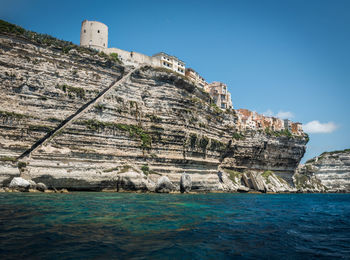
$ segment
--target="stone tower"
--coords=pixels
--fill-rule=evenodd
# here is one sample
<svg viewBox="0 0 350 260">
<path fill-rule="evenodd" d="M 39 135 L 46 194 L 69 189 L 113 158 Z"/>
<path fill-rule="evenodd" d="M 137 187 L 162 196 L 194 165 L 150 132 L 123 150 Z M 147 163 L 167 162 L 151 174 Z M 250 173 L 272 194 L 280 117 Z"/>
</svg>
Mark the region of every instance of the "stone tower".
<svg viewBox="0 0 350 260">
<path fill-rule="evenodd" d="M 81 29 L 80 40 L 80 45 L 83 46 L 95 49 L 102 51 L 108 48 L 108 27 L 104 24 L 100 22 L 96 21 L 92 21 L 84 20 L 82 23 Z"/>
</svg>

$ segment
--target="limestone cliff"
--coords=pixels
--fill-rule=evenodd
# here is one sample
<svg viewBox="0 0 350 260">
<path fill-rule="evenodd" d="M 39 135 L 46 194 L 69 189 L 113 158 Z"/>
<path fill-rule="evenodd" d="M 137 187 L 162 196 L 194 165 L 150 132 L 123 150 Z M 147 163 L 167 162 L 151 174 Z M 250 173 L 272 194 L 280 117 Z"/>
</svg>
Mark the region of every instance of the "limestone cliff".
<svg viewBox="0 0 350 260">
<path fill-rule="evenodd" d="M 340 151 L 326 152 L 306 162 L 306 163 L 302 168 L 305 173 L 309 176 L 313 176 L 318 179 L 321 184 L 325 186 L 327 192 L 350 192 L 350 149 Z"/>
<path fill-rule="evenodd" d="M 134 70 L 119 63 L 117 59 L 61 41 L 27 35 L 20 32 L 2 29 L 0 33 L 1 106 L 0 110 L 0 183 L 7 186 L 13 177 L 18 175 L 45 184 L 49 187 L 83 190 L 121 189 L 126 190 L 157 190 L 157 184 L 163 175 L 167 176 L 172 185 L 165 185 L 168 191 L 179 191 L 181 175 L 190 175 L 191 191 L 228 191 L 254 189 L 269 191 L 283 191 L 294 189 L 292 176 L 305 151 L 306 136 L 274 134 L 269 131 L 253 130 L 242 131 L 237 124 L 236 110 L 223 111 L 213 105 L 209 96 L 185 77 L 163 69 L 146 66 Z M 78 111 L 80 116 L 59 131 L 55 131 L 67 118 Z M 35 142 L 48 135 L 50 139 L 29 153 Z M 264 184 L 248 183 L 256 177 L 265 179 Z M 27 157 L 16 159 L 27 151 Z M 122 78 L 124 82 L 113 86 Z M 112 87 L 101 96 L 108 86 Z M 162 185 L 168 180 L 162 178 Z M 137 185 L 132 181 L 137 179 Z"/>
</svg>

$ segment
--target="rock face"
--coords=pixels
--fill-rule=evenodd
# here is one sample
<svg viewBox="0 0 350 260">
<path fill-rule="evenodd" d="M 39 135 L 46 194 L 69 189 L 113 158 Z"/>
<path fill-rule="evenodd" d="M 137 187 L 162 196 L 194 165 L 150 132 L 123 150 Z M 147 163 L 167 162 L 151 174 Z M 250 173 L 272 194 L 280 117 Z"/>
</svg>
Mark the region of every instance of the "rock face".
<svg viewBox="0 0 350 260">
<path fill-rule="evenodd" d="M 167 193 L 171 192 L 175 190 L 175 188 L 171 181 L 170 181 L 168 177 L 164 176 L 163 176 L 159 178 L 156 185 L 155 191 L 159 193 Z"/>
<path fill-rule="evenodd" d="M 118 180 L 117 184 L 118 190 L 131 191 L 138 191 L 136 190 L 143 191 L 155 191 L 155 183 L 149 179 L 146 175 L 141 172 L 138 172 L 133 169 L 129 169 L 129 170 L 125 172 L 118 175 Z"/>
<path fill-rule="evenodd" d="M 41 183 L 37 183 L 36 188 L 38 190 L 42 192 L 45 192 L 47 190 L 47 186 L 45 184 Z"/>
<path fill-rule="evenodd" d="M 281 178 L 293 185 L 292 175 L 304 153 L 307 140 L 306 136 L 277 136 L 261 131 L 248 130 L 243 132 L 238 128 L 235 110 L 223 111 L 212 105 L 210 97 L 198 87 L 181 75 L 160 68 L 144 67 L 132 73 L 127 81 L 110 92 L 101 100 L 63 130 L 55 134 L 50 140 L 20 162 L 15 159 L 25 152 L 38 140 L 48 134 L 70 116 L 103 91 L 108 85 L 124 76 L 132 68 L 123 66 L 101 55 L 91 53 L 82 48 L 66 50 L 53 44 L 47 46 L 17 35 L 0 34 L 0 92 L 2 100 L 0 111 L 0 186 L 7 186 L 13 177 L 25 176 L 34 181 L 45 183 L 49 189 L 88 190 L 118 189 L 123 190 L 173 190 L 180 191 L 182 173 L 191 177 L 191 191 L 243 191 L 247 189 L 241 179 L 231 178 L 227 171 L 245 172 L 253 184 L 249 188 L 264 191 L 273 190 L 269 186 L 283 191 L 284 185 L 273 183 Z M 268 169 L 276 175 L 263 185 L 259 176 Z M 184 181 L 182 189 L 187 190 L 189 186 Z M 125 167 L 136 169 L 125 173 Z"/>
<path fill-rule="evenodd" d="M 307 176 L 312 176 L 317 179 L 320 184 L 325 187 L 327 192 L 350 192 L 350 148 L 342 151 L 326 152 L 308 161 L 301 169 L 305 174 Z"/>
<path fill-rule="evenodd" d="M 288 182 L 271 171 L 258 172 L 254 171 L 249 171 L 244 173 L 234 172 L 230 172 L 230 176 L 234 183 L 241 185 L 234 187 L 238 191 L 245 192 L 250 190 L 255 191 L 264 192 L 262 193 L 271 192 L 296 192 L 296 189 L 288 183 Z"/>
<path fill-rule="evenodd" d="M 20 177 L 17 177 L 13 178 L 9 185 L 9 188 L 18 190 L 23 191 L 28 191 L 31 186 L 31 183 L 27 180 L 24 179 Z"/>
<path fill-rule="evenodd" d="M 181 193 L 188 192 L 190 191 L 192 187 L 192 183 L 191 176 L 188 174 L 183 174 L 181 175 L 180 184 L 180 189 Z"/>
</svg>

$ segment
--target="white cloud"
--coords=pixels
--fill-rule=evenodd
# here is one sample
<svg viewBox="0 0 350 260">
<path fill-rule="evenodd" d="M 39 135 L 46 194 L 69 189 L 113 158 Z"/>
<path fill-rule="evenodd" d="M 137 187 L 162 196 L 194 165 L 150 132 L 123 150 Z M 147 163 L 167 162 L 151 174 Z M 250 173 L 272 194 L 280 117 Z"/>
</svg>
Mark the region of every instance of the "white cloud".
<svg viewBox="0 0 350 260">
<path fill-rule="evenodd" d="M 270 117 L 274 116 L 274 114 L 272 110 L 269 109 L 261 114 L 265 115 L 264 116 Z"/>
<path fill-rule="evenodd" d="M 288 111 L 284 111 L 280 110 L 276 115 L 271 109 L 269 109 L 261 114 L 265 115 L 263 116 L 272 117 L 276 117 L 282 119 L 290 119 L 294 117 L 294 114 L 292 112 Z"/>
<path fill-rule="evenodd" d="M 320 123 L 319 121 L 315 120 L 313 121 L 306 123 L 308 124 L 303 125 L 303 130 L 308 133 L 330 133 L 336 130 L 338 127 L 335 123 L 331 122 L 325 123 Z"/>
<path fill-rule="evenodd" d="M 276 116 L 277 117 L 281 119 L 290 119 L 294 117 L 294 114 L 292 112 L 286 111 L 279 111 Z"/>
</svg>

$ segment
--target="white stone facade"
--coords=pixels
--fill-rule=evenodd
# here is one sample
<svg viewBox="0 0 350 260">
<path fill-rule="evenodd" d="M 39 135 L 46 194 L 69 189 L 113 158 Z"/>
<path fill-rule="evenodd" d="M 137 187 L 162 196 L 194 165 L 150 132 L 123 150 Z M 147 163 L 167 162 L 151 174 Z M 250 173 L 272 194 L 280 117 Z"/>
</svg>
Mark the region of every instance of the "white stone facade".
<svg viewBox="0 0 350 260">
<path fill-rule="evenodd" d="M 81 27 L 80 41 L 80 45 L 98 50 L 98 51 L 102 51 L 108 54 L 114 53 L 118 54 L 118 58 L 126 65 L 137 66 L 143 64 L 148 64 L 157 67 L 162 67 L 167 68 L 176 72 L 180 74 L 185 75 L 185 63 L 176 57 L 163 52 L 150 56 L 141 53 L 130 51 L 123 50 L 118 48 L 108 48 L 108 27 L 104 24 L 100 22 L 84 20 Z"/>
<path fill-rule="evenodd" d="M 141 64 L 148 64 L 153 66 L 160 67 L 160 63 L 159 59 L 156 59 L 147 55 L 141 53 L 130 51 L 131 52 L 116 48 L 109 48 L 103 51 L 107 54 L 116 53 L 118 54 L 118 58 L 124 63 L 122 64 L 133 66 L 137 66 Z"/>
<path fill-rule="evenodd" d="M 233 107 L 231 97 L 231 95 L 227 88 L 226 84 L 225 84 L 221 82 L 214 82 L 205 86 L 205 91 L 208 92 L 217 106 L 222 109 L 232 109 Z"/>
<path fill-rule="evenodd" d="M 108 48 L 108 27 L 104 24 L 100 22 L 84 20 L 81 27 L 80 41 L 80 45 L 102 51 L 108 54 L 116 53 L 123 64 L 131 66 L 138 66 L 142 64 L 147 64 L 156 67 L 163 67 L 185 76 L 196 84 L 210 94 L 217 106 L 222 109 L 233 109 L 231 98 L 231 95 L 228 91 L 227 86 L 223 83 L 219 82 L 215 82 L 208 84 L 203 77 L 201 77 L 199 73 L 190 68 L 186 70 L 185 64 L 186 63 L 174 56 L 161 52 L 151 56 L 136 52 L 123 50 L 118 48 Z"/>
<path fill-rule="evenodd" d="M 83 46 L 95 49 L 99 51 L 103 51 L 108 48 L 108 27 L 104 24 L 100 22 L 84 20 L 82 23 L 80 37 L 80 45 Z"/>
<path fill-rule="evenodd" d="M 186 71 L 185 64 L 185 63 L 176 57 L 174 56 L 169 55 L 163 52 L 161 52 L 152 56 L 152 58 L 159 60 L 160 64 L 160 66 L 174 71 L 180 74 L 185 75 L 185 69 Z"/>
<path fill-rule="evenodd" d="M 202 76 L 197 72 L 194 69 L 190 68 L 186 68 L 185 72 L 185 76 L 189 78 L 191 80 L 198 86 L 204 89 L 208 84 Z"/>
</svg>

